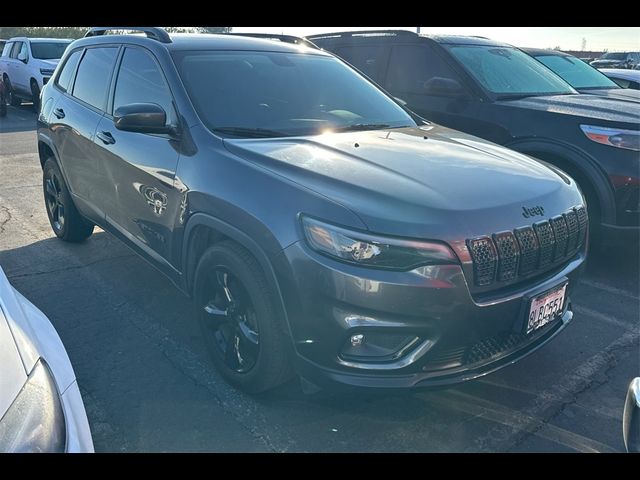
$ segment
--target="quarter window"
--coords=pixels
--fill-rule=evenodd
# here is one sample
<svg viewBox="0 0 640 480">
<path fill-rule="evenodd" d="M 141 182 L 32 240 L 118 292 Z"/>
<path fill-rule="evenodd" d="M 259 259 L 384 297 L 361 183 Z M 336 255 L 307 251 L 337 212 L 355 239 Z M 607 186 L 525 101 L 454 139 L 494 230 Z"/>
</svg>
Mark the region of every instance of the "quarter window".
<svg viewBox="0 0 640 480">
<path fill-rule="evenodd" d="M 166 84 L 162 73 L 153 58 L 146 52 L 138 48 L 127 48 L 123 56 L 116 83 L 113 111 L 115 112 L 119 107 L 133 103 L 153 103 L 162 107 L 167 114 L 167 123 L 174 124 L 175 117 L 171 94 Z"/>
<path fill-rule="evenodd" d="M 93 48 L 87 49 L 79 65 L 73 90 L 73 96 L 103 111 L 107 95 L 108 88 L 118 49 L 114 47 L 108 47 L 106 48 Z"/>
</svg>

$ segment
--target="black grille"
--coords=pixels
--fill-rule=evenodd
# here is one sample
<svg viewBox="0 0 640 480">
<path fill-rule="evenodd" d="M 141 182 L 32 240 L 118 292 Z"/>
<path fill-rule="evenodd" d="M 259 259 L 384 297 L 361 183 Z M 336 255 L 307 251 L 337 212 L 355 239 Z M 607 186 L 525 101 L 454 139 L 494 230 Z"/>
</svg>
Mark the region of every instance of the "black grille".
<svg viewBox="0 0 640 480">
<path fill-rule="evenodd" d="M 583 245 L 588 227 L 588 215 L 584 206 L 580 206 L 548 220 L 541 221 L 531 226 L 525 226 L 514 230 L 468 240 L 467 244 L 473 265 L 475 284 L 482 287 L 498 282 L 512 281 L 519 276 L 528 276 L 542 270 L 549 268 L 572 255 Z"/>
<path fill-rule="evenodd" d="M 515 230 L 515 234 L 520 247 L 521 256 L 519 274 L 521 275 L 525 275 L 535 270 L 539 253 L 539 249 L 538 240 L 532 227 L 524 227 Z"/>
<path fill-rule="evenodd" d="M 577 216 L 579 224 L 579 236 L 578 243 L 581 244 L 584 242 L 588 224 L 588 218 L 587 213 L 585 208 L 581 206 L 575 209 Z"/>
<path fill-rule="evenodd" d="M 565 256 L 567 248 L 568 232 L 566 223 L 564 217 L 560 215 L 551 219 L 551 223 L 554 233 L 556 245 L 553 261 L 557 261 Z"/>
<path fill-rule="evenodd" d="M 480 286 L 484 286 L 493 283 L 495 277 L 497 258 L 495 247 L 493 243 L 489 237 L 483 237 L 468 241 L 468 247 L 473 260 L 475 281 Z"/>
<path fill-rule="evenodd" d="M 506 281 L 514 279 L 516 277 L 520 254 L 518 245 L 514 235 L 512 232 L 502 232 L 494 235 L 494 241 L 497 248 L 499 261 L 498 274 L 498 281 Z"/>
<path fill-rule="evenodd" d="M 464 364 L 473 364 L 501 354 L 515 348 L 528 338 L 523 334 L 511 333 L 505 333 L 500 335 L 477 342 L 467 349 L 464 359 Z"/>
<path fill-rule="evenodd" d="M 540 268 L 548 265 L 552 263 L 555 243 L 555 237 L 551 225 L 549 221 L 545 221 L 534 224 L 534 229 L 539 241 L 540 254 L 538 267 Z"/>
<path fill-rule="evenodd" d="M 578 247 L 577 243 L 579 239 L 579 225 L 578 218 L 576 212 L 572 210 L 564 214 L 565 220 L 567 224 L 568 231 L 567 250 L 567 254 L 573 251 Z"/>
</svg>

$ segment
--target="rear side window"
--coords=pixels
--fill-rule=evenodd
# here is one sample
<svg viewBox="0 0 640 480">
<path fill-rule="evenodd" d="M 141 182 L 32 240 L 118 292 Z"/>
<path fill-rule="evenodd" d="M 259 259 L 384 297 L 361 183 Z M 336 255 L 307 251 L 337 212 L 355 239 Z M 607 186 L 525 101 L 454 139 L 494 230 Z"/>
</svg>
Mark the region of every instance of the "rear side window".
<svg viewBox="0 0 640 480">
<path fill-rule="evenodd" d="M 81 50 L 79 50 L 74 52 L 68 57 L 58 78 L 56 83 L 59 87 L 65 91 L 67 91 L 70 85 L 72 78 L 81 55 Z"/>
<path fill-rule="evenodd" d="M 8 42 L 4 47 L 2 53 L 2 57 L 8 57 L 14 44 L 14 42 Z"/>
<path fill-rule="evenodd" d="M 87 49 L 79 65 L 73 90 L 73 96 L 99 109 L 104 110 L 110 80 L 116 57 L 119 49 L 115 47 L 107 47 L 105 48 L 95 48 Z"/>
<path fill-rule="evenodd" d="M 162 107 L 167 114 L 167 123 L 172 124 L 175 120 L 171 94 L 166 84 L 162 73 L 153 58 L 146 52 L 138 48 L 127 48 L 122 59 L 116 83 L 113 111 L 117 110 L 119 107 L 133 103 L 154 103 Z"/>
<path fill-rule="evenodd" d="M 384 70 L 387 59 L 387 47 L 380 45 L 364 45 L 362 46 L 346 46 L 336 49 L 336 54 L 378 83 L 382 83 L 384 79 Z"/>
<path fill-rule="evenodd" d="M 393 47 L 389 63 L 386 87 L 390 91 L 394 93 L 424 94 L 427 82 L 435 77 L 453 79 L 462 83 L 458 76 L 452 69 L 431 47 L 424 45 L 407 45 Z"/>
</svg>

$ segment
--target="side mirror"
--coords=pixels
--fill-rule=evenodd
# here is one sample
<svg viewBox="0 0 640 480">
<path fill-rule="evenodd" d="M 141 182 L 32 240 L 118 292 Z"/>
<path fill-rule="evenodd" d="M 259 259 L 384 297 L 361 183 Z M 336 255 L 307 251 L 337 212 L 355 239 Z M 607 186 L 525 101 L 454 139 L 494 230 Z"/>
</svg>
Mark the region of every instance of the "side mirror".
<svg viewBox="0 0 640 480">
<path fill-rule="evenodd" d="M 26 54 L 20 52 L 17 57 L 18 60 L 26 64 L 28 60 Z"/>
<path fill-rule="evenodd" d="M 636 377 L 630 383 L 627 392 L 623 416 L 623 435 L 625 446 L 628 452 L 633 453 L 640 453 L 640 377 Z"/>
<path fill-rule="evenodd" d="M 461 84 L 456 79 L 441 77 L 434 77 L 424 83 L 424 92 L 428 95 L 438 96 L 457 97 L 457 98 L 466 97 L 467 95 Z"/>
<path fill-rule="evenodd" d="M 401 98 L 399 97 L 393 96 L 394 100 L 403 106 L 406 106 L 407 104 L 407 102 Z"/>
<path fill-rule="evenodd" d="M 118 108 L 114 113 L 114 119 L 115 127 L 120 130 L 141 133 L 157 133 L 155 134 L 169 133 L 174 129 L 170 126 L 166 125 L 166 113 L 162 107 L 153 103 L 133 103 Z"/>
</svg>

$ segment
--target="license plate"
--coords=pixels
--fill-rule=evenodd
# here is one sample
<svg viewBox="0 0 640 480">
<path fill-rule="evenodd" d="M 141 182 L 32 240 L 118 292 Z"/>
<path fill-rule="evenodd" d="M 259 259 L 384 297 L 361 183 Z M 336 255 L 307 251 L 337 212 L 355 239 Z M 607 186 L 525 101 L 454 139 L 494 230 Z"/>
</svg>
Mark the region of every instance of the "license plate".
<svg viewBox="0 0 640 480">
<path fill-rule="evenodd" d="M 562 313 L 565 300 L 566 289 L 568 284 L 566 283 L 535 298 L 531 302 L 528 318 L 526 334 L 528 334 L 552 321 Z"/>
</svg>

